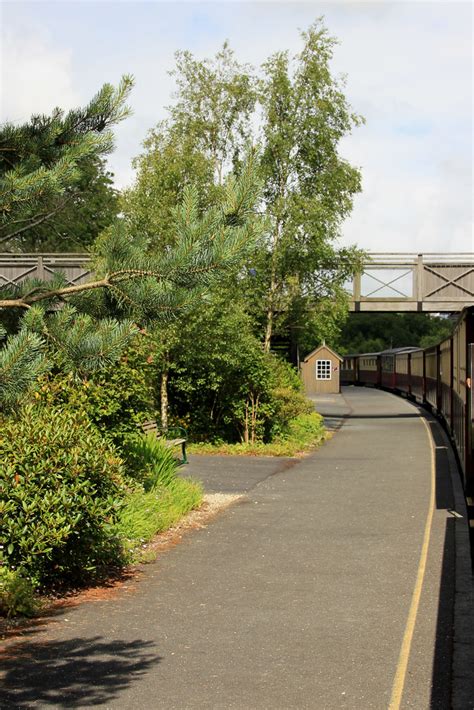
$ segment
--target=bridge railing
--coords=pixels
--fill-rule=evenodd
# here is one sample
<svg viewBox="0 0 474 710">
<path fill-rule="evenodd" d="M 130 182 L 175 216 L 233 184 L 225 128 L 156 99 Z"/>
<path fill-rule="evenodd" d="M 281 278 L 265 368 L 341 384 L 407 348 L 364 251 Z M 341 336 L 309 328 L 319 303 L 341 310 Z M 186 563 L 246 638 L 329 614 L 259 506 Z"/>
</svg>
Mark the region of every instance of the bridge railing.
<svg viewBox="0 0 474 710">
<path fill-rule="evenodd" d="M 474 253 L 453 253 L 449 254 L 431 253 L 420 254 L 400 253 L 371 253 L 362 273 L 357 275 L 347 287 L 351 297 L 351 311 L 422 311 L 447 312 L 461 310 L 465 305 L 474 305 Z M 57 272 L 61 272 L 70 285 L 83 283 L 90 278 L 90 257 L 83 253 L 51 253 L 47 254 L 0 254 L 0 286 L 17 284 L 27 278 L 39 278 L 47 281 Z"/>
<path fill-rule="evenodd" d="M 62 273 L 70 285 L 80 284 L 88 280 L 91 276 L 90 263 L 90 258 L 87 254 L 61 253 L 52 253 L 48 254 L 0 254 L 0 287 L 8 285 L 15 285 L 28 278 L 36 278 L 48 281 L 57 273 Z"/>
<path fill-rule="evenodd" d="M 422 254 L 372 253 L 362 272 L 355 277 L 349 286 L 353 311 L 451 311 L 461 310 L 465 305 L 474 305 L 474 254 L 470 253 L 444 254 L 430 253 Z"/>
</svg>

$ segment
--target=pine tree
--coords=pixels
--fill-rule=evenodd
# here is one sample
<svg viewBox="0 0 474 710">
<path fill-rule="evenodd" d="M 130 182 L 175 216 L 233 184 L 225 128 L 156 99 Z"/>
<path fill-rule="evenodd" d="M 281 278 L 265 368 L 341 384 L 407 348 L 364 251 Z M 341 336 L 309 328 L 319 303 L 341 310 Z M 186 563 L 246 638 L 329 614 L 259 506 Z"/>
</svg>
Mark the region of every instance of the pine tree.
<svg viewBox="0 0 474 710">
<path fill-rule="evenodd" d="M 24 281 L 0 298 L 0 308 L 5 313 L 20 313 L 17 328 L 19 332 L 6 340 L 0 362 L 0 406 L 7 407 L 16 404 L 34 386 L 39 370 L 48 367 L 52 357 L 62 368 L 82 376 L 118 358 L 126 344 L 137 332 L 137 324 L 168 320 L 189 308 L 227 269 L 234 268 L 254 244 L 261 231 L 261 222 L 255 215 L 255 204 L 259 198 L 259 186 L 255 175 L 254 156 L 250 155 L 238 179 L 228 177 L 219 202 L 201 213 L 197 189 L 187 186 L 182 203 L 174 210 L 175 238 L 173 249 L 149 251 L 149 239 L 130 233 L 124 221 L 118 221 L 97 240 L 93 250 L 93 279 L 86 284 L 67 286 L 61 276 L 47 283 L 34 280 Z"/>
<path fill-rule="evenodd" d="M 111 128 L 130 114 L 130 110 L 126 103 L 133 84 L 131 76 L 124 76 L 117 88 L 106 83 L 86 107 L 65 112 L 57 107 L 50 116 L 35 114 L 28 123 L 21 125 L 6 123 L 0 127 L 0 245 L 4 248 L 17 249 L 24 235 L 49 222 L 74 202 L 81 190 L 81 180 L 87 167 L 112 150 L 114 142 Z"/>
</svg>

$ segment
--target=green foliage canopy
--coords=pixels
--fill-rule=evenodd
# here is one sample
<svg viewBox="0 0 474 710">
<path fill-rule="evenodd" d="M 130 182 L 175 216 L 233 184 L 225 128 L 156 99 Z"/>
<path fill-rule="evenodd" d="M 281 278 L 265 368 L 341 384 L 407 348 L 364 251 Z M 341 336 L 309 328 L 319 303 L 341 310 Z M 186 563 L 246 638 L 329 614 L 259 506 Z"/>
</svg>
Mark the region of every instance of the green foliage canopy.
<svg viewBox="0 0 474 710">
<path fill-rule="evenodd" d="M 294 59 L 286 52 L 278 52 L 266 61 L 259 76 L 251 68 L 238 64 L 227 45 L 211 60 L 198 61 L 188 52 L 178 54 L 175 74 L 177 83 L 176 100 L 170 111 L 169 129 L 176 135 L 192 137 L 193 144 L 213 168 L 215 181 L 219 183 L 226 170 L 238 170 L 243 145 L 249 140 L 261 146 L 259 170 L 263 185 L 263 198 L 260 207 L 266 218 L 266 229 L 263 240 L 251 259 L 252 278 L 243 283 L 249 311 L 263 334 L 264 347 L 268 352 L 274 332 L 287 333 L 290 327 L 304 329 L 307 315 L 322 298 L 346 302 L 343 284 L 361 266 L 362 254 L 355 248 L 338 248 L 336 242 L 343 220 L 350 214 L 355 194 L 360 191 L 360 172 L 339 155 L 339 142 L 363 121 L 352 111 L 343 92 L 344 81 L 331 75 L 330 67 L 335 41 L 328 33 L 320 20 L 302 34 L 303 49 Z"/>
<path fill-rule="evenodd" d="M 405 314 L 359 313 L 350 315 L 347 321 L 343 326 L 336 345 L 338 352 L 347 353 L 377 352 L 388 348 L 408 346 L 428 347 L 439 342 L 450 335 L 452 328 L 452 320 L 426 314 Z"/>
<path fill-rule="evenodd" d="M 27 245 L 35 242 L 33 230 L 45 224 L 74 202 L 79 203 L 84 194 L 84 182 L 95 174 L 100 184 L 101 158 L 113 149 L 113 135 L 110 128 L 129 115 L 131 109 L 125 104 L 133 84 L 131 76 L 124 76 L 117 88 L 106 83 L 86 107 L 65 112 L 58 108 L 54 110 L 51 116 L 36 115 L 27 123 L 20 125 L 5 122 L 0 129 L 0 245 L 13 249 L 22 248 L 24 238 Z"/>
</svg>

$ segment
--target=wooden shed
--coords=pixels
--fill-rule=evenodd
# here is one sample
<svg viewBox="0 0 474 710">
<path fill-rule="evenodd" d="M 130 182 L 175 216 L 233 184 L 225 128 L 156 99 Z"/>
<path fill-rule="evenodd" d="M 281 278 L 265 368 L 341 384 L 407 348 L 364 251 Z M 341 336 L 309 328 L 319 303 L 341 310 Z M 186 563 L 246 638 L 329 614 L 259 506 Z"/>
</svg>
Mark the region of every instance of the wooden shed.
<svg viewBox="0 0 474 710">
<path fill-rule="evenodd" d="M 342 358 L 330 348 L 327 345 L 323 344 L 310 353 L 302 362 L 300 368 L 306 395 L 311 396 L 320 393 L 340 393 L 340 374 Z"/>
</svg>

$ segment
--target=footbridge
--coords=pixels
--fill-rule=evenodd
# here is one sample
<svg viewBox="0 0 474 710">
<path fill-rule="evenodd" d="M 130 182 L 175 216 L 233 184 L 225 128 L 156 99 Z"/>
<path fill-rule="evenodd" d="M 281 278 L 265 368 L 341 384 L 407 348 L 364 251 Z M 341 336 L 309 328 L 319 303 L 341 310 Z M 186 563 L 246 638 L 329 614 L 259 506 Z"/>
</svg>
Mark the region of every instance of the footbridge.
<svg viewBox="0 0 474 710">
<path fill-rule="evenodd" d="M 465 306 L 474 304 L 474 253 L 419 254 L 385 253 L 370 253 L 362 270 L 347 286 L 351 298 L 350 309 L 355 312 L 453 312 L 462 310 Z M 37 278 L 48 280 L 57 272 L 62 272 L 71 285 L 83 283 L 91 277 L 90 258 L 87 254 L 63 253 L 43 254 L 0 254 L 0 286 L 15 285 L 27 278 Z"/>
<path fill-rule="evenodd" d="M 461 310 L 466 306 L 474 304 L 474 253 L 425 254 L 376 253 L 371 253 L 362 271 L 347 285 L 351 296 L 351 310 L 357 312 L 453 312 Z"/>
</svg>

